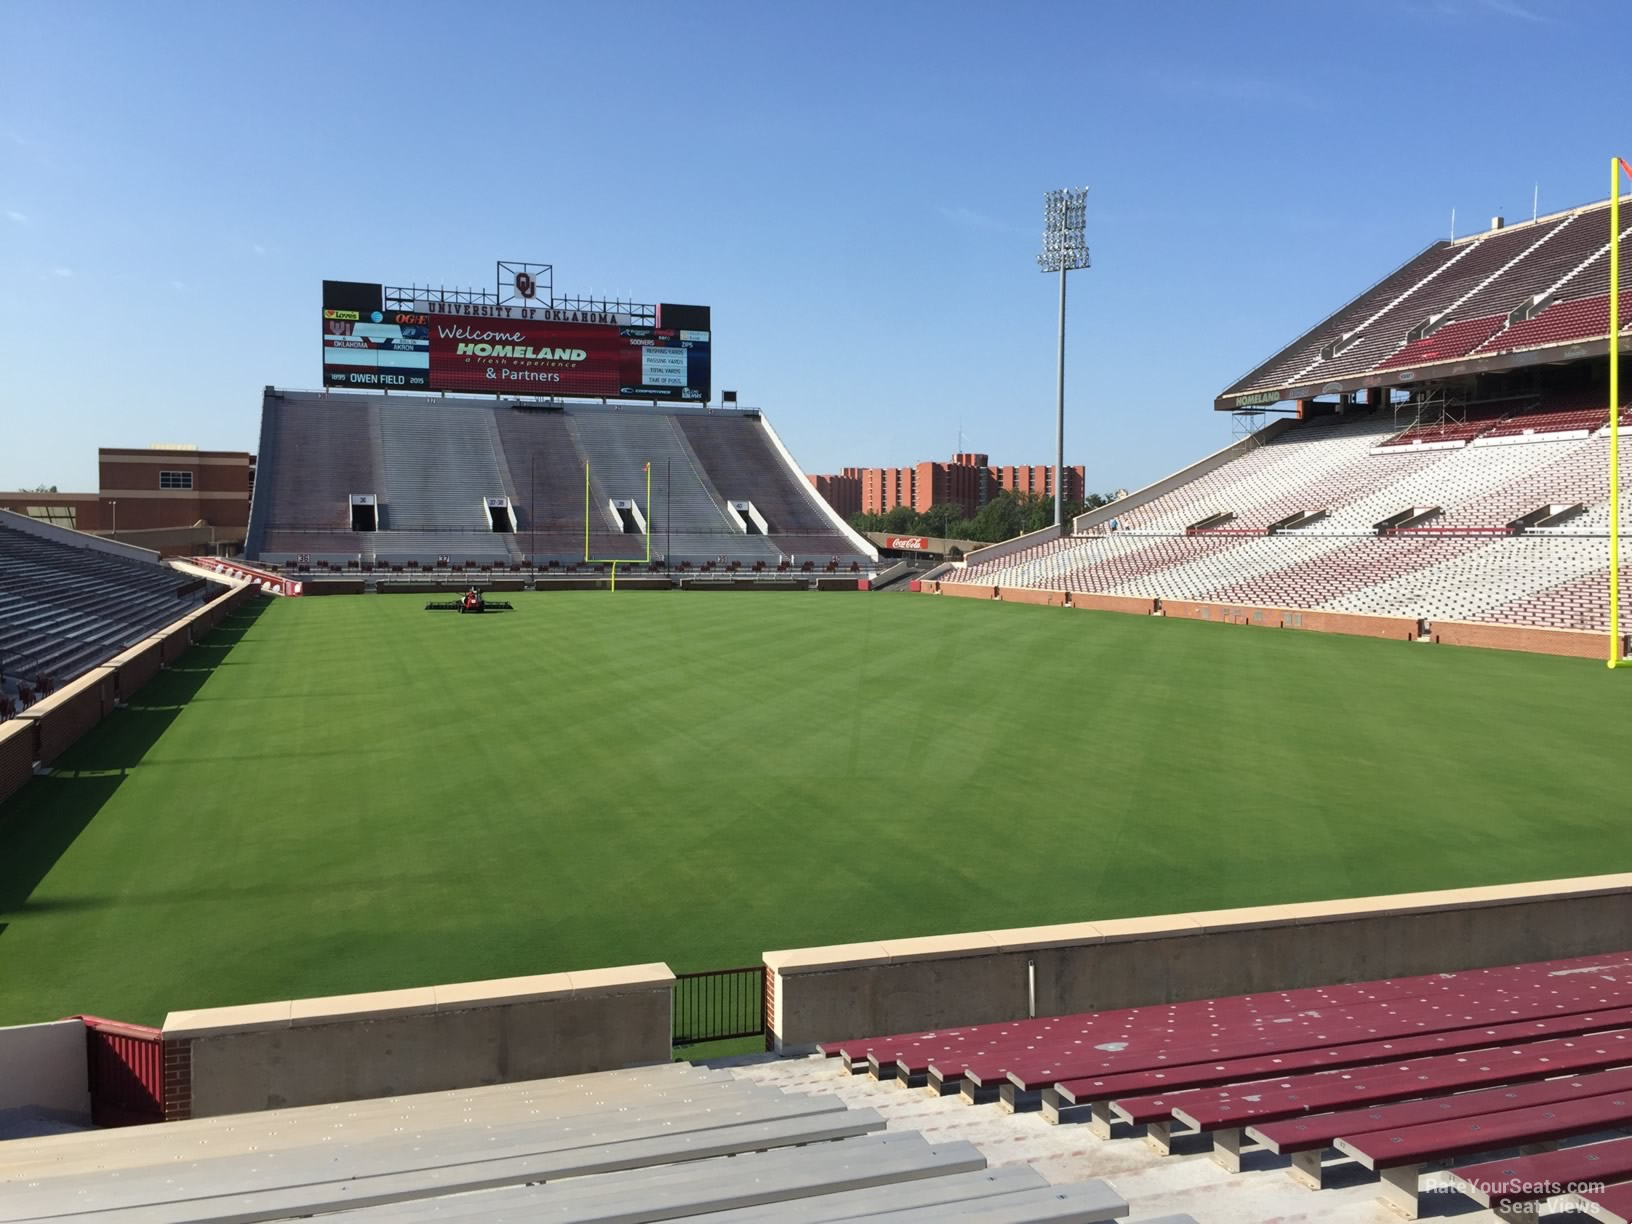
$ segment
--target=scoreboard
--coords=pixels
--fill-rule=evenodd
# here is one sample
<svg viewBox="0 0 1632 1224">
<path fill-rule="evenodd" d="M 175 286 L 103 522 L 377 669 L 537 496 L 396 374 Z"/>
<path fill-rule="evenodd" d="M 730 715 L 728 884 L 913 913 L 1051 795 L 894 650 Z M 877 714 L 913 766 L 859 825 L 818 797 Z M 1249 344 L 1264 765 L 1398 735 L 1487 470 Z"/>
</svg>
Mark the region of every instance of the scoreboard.
<svg viewBox="0 0 1632 1224">
<path fill-rule="evenodd" d="M 616 312 L 536 305 L 495 305 L 431 299 L 412 302 L 412 308 L 386 307 L 383 287 L 368 283 L 325 281 L 323 307 L 323 386 L 362 389 L 703 402 L 711 399 L 710 312 L 708 307 L 660 304 L 653 324 Z"/>
</svg>

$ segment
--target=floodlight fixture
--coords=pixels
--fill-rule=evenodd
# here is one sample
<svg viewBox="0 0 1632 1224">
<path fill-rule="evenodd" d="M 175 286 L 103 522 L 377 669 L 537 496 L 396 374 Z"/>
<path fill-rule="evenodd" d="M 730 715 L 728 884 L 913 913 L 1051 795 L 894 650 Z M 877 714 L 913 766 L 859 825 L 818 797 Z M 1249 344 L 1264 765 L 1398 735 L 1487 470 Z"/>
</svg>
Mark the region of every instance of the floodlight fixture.
<svg viewBox="0 0 1632 1224">
<path fill-rule="evenodd" d="M 1042 249 L 1037 258 L 1040 271 L 1059 273 L 1059 313 L 1058 324 L 1055 501 L 1054 523 L 1058 528 L 1063 522 L 1065 332 L 1067 272 L 1091 267 L 1090 254 L 1085 237 L 1087 187 L 1053 190 L 1044 194 L 1045 213 Z"/>
</svg>

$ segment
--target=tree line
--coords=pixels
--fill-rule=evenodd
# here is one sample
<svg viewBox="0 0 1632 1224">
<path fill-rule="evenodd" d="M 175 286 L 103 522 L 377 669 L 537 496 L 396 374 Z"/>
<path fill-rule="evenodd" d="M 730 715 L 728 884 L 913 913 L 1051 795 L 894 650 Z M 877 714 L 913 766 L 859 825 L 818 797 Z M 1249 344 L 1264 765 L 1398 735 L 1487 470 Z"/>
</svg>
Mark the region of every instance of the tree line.
<svg viewBox="0 0 1632 1224">
<path fill-rule="evenodd" d="M 850 517 L 850 524 L 857 530 L 903 535 L 918 535 L 996 543 L 1049 526 L 1054 520 L 1053 496 L 1005 490 L 981 508 L 974 517 L 965 517 L 961 507 L 950 503 L 936 504 L 922 514 L 904 503 L 883 514 L 861 512 Z M 1115 500 L 1111 494 L 1088 493 L 1085 501 L 1066 500 L 1063 507 L 1064 520 L 1068 523 L 1074 516 Z"/>
</svg>

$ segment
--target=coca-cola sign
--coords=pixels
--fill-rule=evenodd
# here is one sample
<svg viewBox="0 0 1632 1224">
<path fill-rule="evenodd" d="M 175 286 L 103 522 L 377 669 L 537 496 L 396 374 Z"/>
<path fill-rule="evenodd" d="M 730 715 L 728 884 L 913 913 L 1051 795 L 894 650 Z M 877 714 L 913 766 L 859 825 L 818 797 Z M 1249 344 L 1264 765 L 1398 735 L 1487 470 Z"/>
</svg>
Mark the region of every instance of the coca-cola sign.
<svg viewBox="0 0 1632 1224">
<path fill-rule="evenodd" d="M 929 541 L 927 537 L 917 536 L 888 536 L 885 542 L 885 547 L 892 549 L 926 551 L 929 547 Z"/>
</svg>

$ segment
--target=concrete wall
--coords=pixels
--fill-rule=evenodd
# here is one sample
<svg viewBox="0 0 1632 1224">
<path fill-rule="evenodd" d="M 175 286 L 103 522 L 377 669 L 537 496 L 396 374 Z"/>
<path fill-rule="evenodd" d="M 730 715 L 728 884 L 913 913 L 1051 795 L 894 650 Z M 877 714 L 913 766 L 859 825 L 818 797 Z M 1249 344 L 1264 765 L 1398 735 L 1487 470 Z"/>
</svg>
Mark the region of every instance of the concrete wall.
<svg viewBox="0 0 1632 1224">
<path fill-rule="evenodd" d="M 0 1028 L 0 1122 L 11 1112 L 68 1121 L 90 1121 L 87 1044 L 84 1025 L 77 1019 Z"/>
<path fill-rule="evenodd" d="M 665 1062 L 671 1058 L 673 975 L 665 964 L 645 965 L 169 1014 L 164 1026 L 166 1120 L 462 1088 Z"/>
<path fill-rule="evenodd" d="M 303 594 L 307 596 L 338 595 L 355 595 L 364 593 L 366 586 L 365 580 L 361 578 L 336 578 L 308 577 L 303 575 Z"/>
<path fill-rule="evenodd" d="M 765 953 L 771 1022 L 777 1048 L 791 1053 L 821 1042 L 1026 1018 L 1028 1011 L 1028 966 L 1036 966 L 1036 1016 L 1047 1016 L 1610 952 L 1632 948 L 1632 873 L 1570 880 L 1058 925 Z"/>
</svg>

